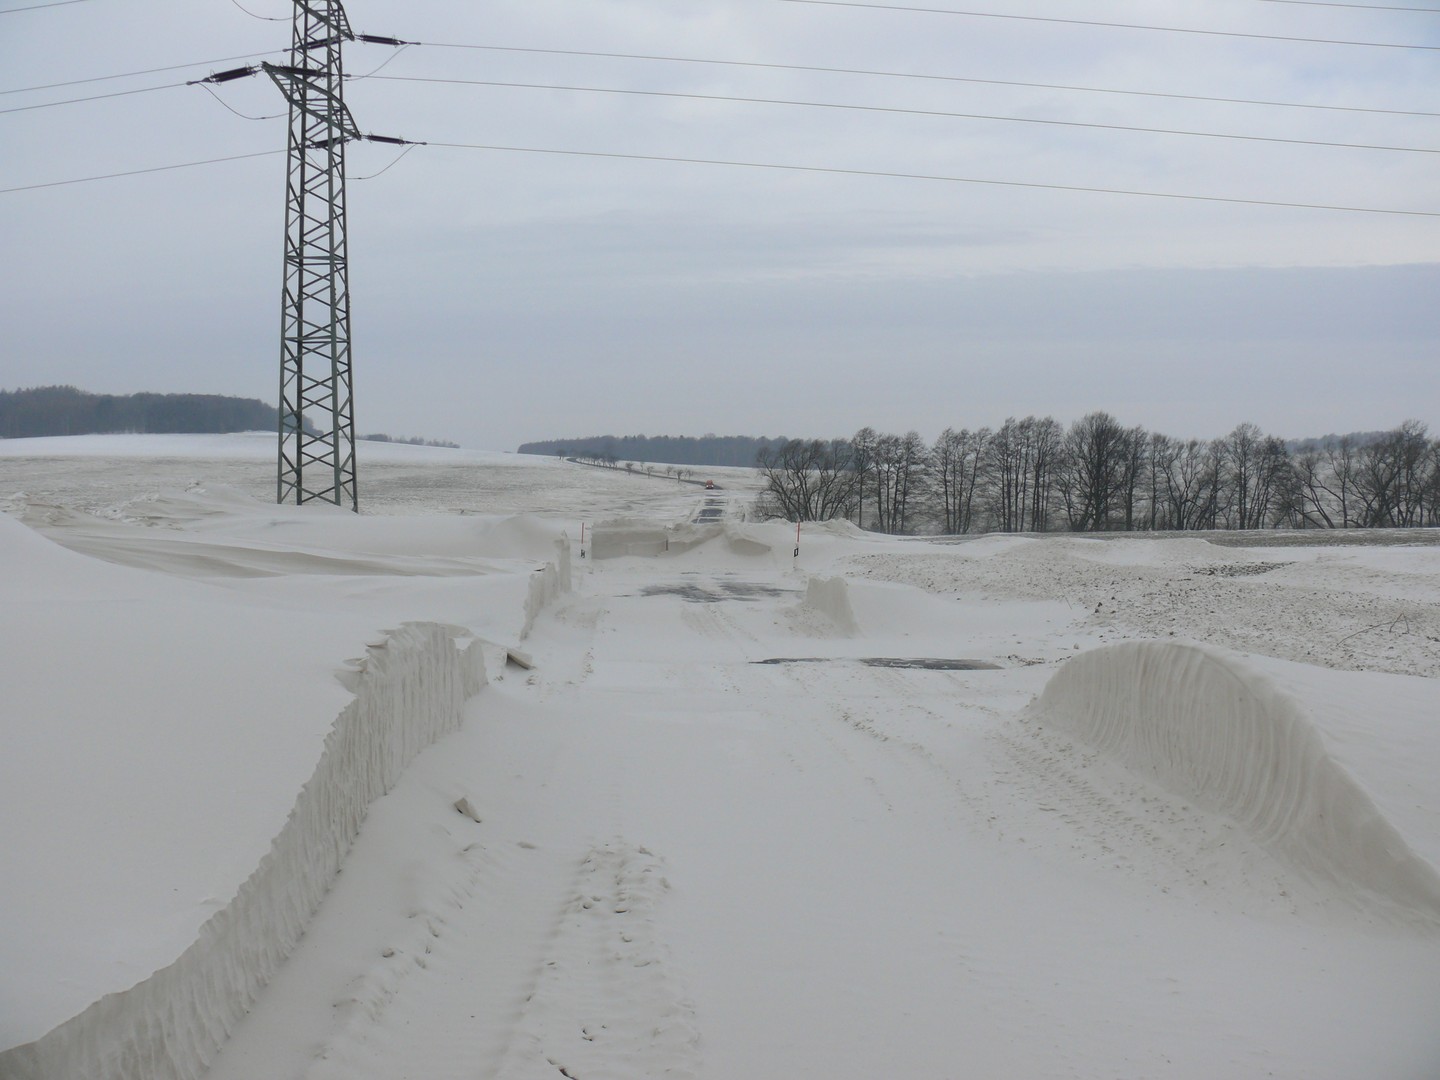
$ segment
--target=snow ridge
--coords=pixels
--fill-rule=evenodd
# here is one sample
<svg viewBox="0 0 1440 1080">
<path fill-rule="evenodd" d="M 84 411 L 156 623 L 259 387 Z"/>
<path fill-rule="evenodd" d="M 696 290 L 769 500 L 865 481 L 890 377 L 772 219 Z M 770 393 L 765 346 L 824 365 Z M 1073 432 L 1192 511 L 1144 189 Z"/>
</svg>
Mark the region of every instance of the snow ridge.
<svg viewBox="0 0 1440 1080">
<path fill-rule="evenodd" d="M 41 1038 L 0 1054 L 0 1077 L 10 1080 L 81 1078 L 88 1080 L 196 1080 L 298 940 L 341 866 L 372 802 L 390 789 L 416 754 L 460 725 L 464 702 L 487 682 L 480 644 L 459 628 L 433 623 L 407 623 L 370 648 L 354 678 L 356 697 L 336 718 L 317 766 L 271 848 L 228 905 L 203 924 L 198 938 L 177 960 L 126 991 L 108 995 Z"/>
<path fill-rule="evenodd" d="M 843 576 L 827 577 L 809 576 L 807 580 L 804 598 L 789 614 L 792 622 L 798 632 L 808 631 L 816 636 L 834 636 L 849 637 L 858 634 L 860 629 L 851 604 L 846 580 Z"/>
<path fill-rule="evenodd" d="M 1299 703 L 1235 657 L 1208 647 L 1162 642 L 1132 642 L 1095 650 L 1068 661 L 1051 679 L 1030 709 L 1039 719 L 1067 731 L 1137 773 L 1204 809 L 1232 820 L 1257 841 L 1300 870 L 1342 886 L 1362 906 L 1380 908 L 1408 923 L 1440 930 L 1440 874 L 1412 850 L 1363 789 L 1329 753 L 1318 729 Z"/>
<path fill-rule="evenodd" d="M 572 585 L 571 546 L 567 535 L 563 535 L 555 541 L 556 559 L 535 571 L 530 577 L 524 609 L 525 619 L 519 636 L 523 639 L 528 637 L 540 613 L 563 593 L 571 591 Z"/>
</svg>

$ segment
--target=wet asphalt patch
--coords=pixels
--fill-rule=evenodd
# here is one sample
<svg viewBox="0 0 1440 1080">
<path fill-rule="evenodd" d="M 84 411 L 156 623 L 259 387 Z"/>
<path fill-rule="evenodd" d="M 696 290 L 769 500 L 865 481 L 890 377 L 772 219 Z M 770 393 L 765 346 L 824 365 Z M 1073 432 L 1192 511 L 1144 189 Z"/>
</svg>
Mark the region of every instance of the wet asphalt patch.
<svg viewBox="0 0 1440 1080">
<path fill-rule="evenodd" d="M 649 585 L 642 587 L 639 595 L 647 597 L 666 595 L 678 596 L 689 602 L 700 603 L 714 603 L 730 600 L 751 602 L 764 598 L 775 598 L 790 594 L 796 594 L 797 590 L 784 589 L 773 586 L 749 582 L 723 580 L 704 585 L 693 583 Z"/>
<path fill-rule="evenodd" d="M 772 658 L 755 661 L 753 663 L 770 665 L 812 663 L 856 662 L 869 667 L 942 671 L 1000 670 L 1001 666 L 992 662 L 972 659 L 942 658 L 861 657 L 857 658 L 819 657 L 795 657 L 791 658 Z"/>
</svg>

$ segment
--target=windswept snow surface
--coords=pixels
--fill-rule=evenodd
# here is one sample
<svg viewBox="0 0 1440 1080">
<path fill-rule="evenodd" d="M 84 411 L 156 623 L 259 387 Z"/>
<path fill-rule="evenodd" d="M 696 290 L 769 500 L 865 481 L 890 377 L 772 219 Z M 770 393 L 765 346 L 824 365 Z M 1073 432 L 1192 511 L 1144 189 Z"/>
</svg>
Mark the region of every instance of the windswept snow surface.
<svg viewBox="0 0 1440 1080">
<path fill-rule="evenodd" d="M 1260 1077 L 1431 1080 L 1440 1073 L 1435 867 L 1440 864 L 1439 549 L 1419 534 L 1400 546 L 1217 545 L 1201 539 L 980 538 L 957 544 L 880 539 L 844 526 L 794 526 L 745 522 L 750 476 L 718 473 L 723 497 L 663 480 L 545 460 L 404 447 L 364 447 L 361 492 L 378 515 L 266 504 L 271 441 L 245 437 L 0 442 L 4 726 L 0 964 L 5 1046 L 30 1042 L 63 1021 L 104 1077 L 316 1078 L 471 1077 Z M 428 625 L 411 653 L 483 651 L 490 680 L 461 707 L 425 704 L 428 660 L 382 712 L 418 754 L 382 798 L 356 788 L 339 800 L 360 829 L 350 849 L 277 857 L 277 842 L 362 679 L 357 662 L 407 624 Z M 292 891 L 329 877 L 329 890 L 285 963 L 286 925 L 255 917 L 232 935 L 265 987 L 237 1023 L 230 967 L 181 962 L 267 859 Z M 122 1032 L 112 1008 L 84 1009 L 106 992 L 137 1003 L 169 1070 L 104 1055 Z M 656 554 L 579 558 L 579 526 L 610 522 L 628 536 L 667 535 Z M 0 1076 L 24 1075 L 24 1050 L 0 1054 Z M 433 721 L 459 707 L 450 735 Z"/>
<path fill-rule="evenodd" d="M 1188 802 L 1234 823 L 1245 838 L 1269 849 L 1301 871 L 1325 879 L 1366 907 L 1378 900 L 1401 920 L 1432 931 L 1440 928 L 1440 874 L 1414 852 L 1343 766 L 1332 757 L 1317 726 L 1299 701 L 1236 658 L 1199 646 L 1152 642 L 1135 642 L 1094 650 L 1066 662 L 1031 709 L 1035 718 L 1073 732 L 1081 741 Z"/>
</svg>

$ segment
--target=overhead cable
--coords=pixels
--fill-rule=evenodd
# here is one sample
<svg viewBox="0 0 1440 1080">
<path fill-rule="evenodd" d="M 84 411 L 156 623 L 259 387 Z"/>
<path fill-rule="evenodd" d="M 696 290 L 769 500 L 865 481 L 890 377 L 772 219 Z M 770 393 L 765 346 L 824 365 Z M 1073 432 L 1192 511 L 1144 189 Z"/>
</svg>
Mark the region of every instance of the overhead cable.
<svg viewBox="0 0 1440 1080">
<path fill-rule="evenodd" d="M 1440 14 L 1440 8 L 1395 6 L 1391 5 L 1378 5 L 1334 2 L 1334 0 L 1261 0 L 1261 2 L 1280 3 L 1304 6 L 1311 6 L 1387 12 L 1402 12 Z"/>
<path fill-rule="evenodd" d="M 524 154 L 595 158 L 626 161 L 674 163 L 889 179 L 901 179 L 956 184 L 1114 195 L 1223 204 L 1440 219 L 1440 212 L 1169 192 L 905 172 L 707 158 L 452 142 L 405 140 L 373 135 L 360 135 L 366 141 L 414 147 L 424 146 Z M 282 148 L 265 151 L 43 183 L 0 188 L 0 195 L 163 172 L 286 153 Z"/>
<path fill-rule="evenodd" d="M 1158 92 L 921 73 L 911 73 L 882 70 L 697 58 L 660 55 L 488 45 L 418 42 L 422 47 L 476 50 L 527 54 L 634 60 L 834 74 L 858 75 L 908 80 L 933 81 L 1081 92 L 1204 102 L 1390 115 L 1438 117 L 1440 112 L 1373 108 Z"/>
<path fill-rule="evenodd" d="M 213 97 L 217 103 L 237 117 L 251 121 L 266 121 L 281 118 L 287 113 L 280 113 L 255 116 L 239 111 L 228 103 L 210 86 L 203 81 L 198 81 L 187 85 L 198 85 Z"/>
<path fill-rule="evenodd" d="M 585 86 L 527 83 L 509 81 L 449 79 L 403 76 L 373 76 L 381 80 L 549 90 L 690 100 L 777 105 L 894 114 L 1018 123 L 1126 132 L 1209 138 L 1308 146 L 1416 153 L 1440 153 L 1440 148 L 1427 148 L 1305 139 L 1065 120 L 815 101 Z"/>
<path fill-rule="evenodd" d="M 1409 210 L 1236 197 L 1214 196 L 1153 191 L 914 173 L 717 159 L 498 145 L 455 143 L 429 140 L 427 146 L 514 153 L 600 158 L 631 161 L 664 162 L 909 180 L 1116 195 L 1200 202 L 1427 218 L 1440 218 L 1440 211 Z"/>
<path fill-rule="evenodd" d="M 273 50 L 265 52 L 241 55 L 196 62 L 108 75 L 5 90 L 0 90 L 0 95 L 19 93 L 58 88 L 94 82 L 111 80 L 172 71 L 283 54 L 289 50 Z"/>
<path fill-rule="evenodd" d="M 237 155 L 106 174 L 4 188 L 0 188 L 0 194 L 4 194 L 79 184 L 162 172 L 275 155 L 285 153 L 286 149 L 282 148 Z"/>
<path fill-rule="evenodd" d="M 290 16 L 280 17 L 276 17 L 264 16 L 251 11 L 238 2 L 240 0 L 231 0 L 232 4 L 246 15 L 261 21 L 284 22 L 290 21 Z"/>
<path fill-rule="evenodd" d="M 54 2 L 48 3 L 31 5 L 23 7 L 4 9 L 0 9 L 0 15 L 50 8 L 84 2 L 88 0 L 54 0 Z"/>
<path fill-rule="evenodd" d="M 0 114 L 14 113 L 119 97 L 169 89 L 186 85 L 186 83 L 175 83 L 159 86 L 139 88 L 44 103 L 0 109 Z"/>
<path fill-rule="evenodd" d="M 1322 38 L 1138 24 L 1018 14 L 973 11 L 905 5 L 872 3 L 861 0 L 777 0 L 786 3 L 958 16 L 972 18 L 983 18 L 1107 28 L 1136 30 L 1296 43 L 1427 51 L 1440 51 L 1440 45 L 1429 45 Z"/>
</svg>

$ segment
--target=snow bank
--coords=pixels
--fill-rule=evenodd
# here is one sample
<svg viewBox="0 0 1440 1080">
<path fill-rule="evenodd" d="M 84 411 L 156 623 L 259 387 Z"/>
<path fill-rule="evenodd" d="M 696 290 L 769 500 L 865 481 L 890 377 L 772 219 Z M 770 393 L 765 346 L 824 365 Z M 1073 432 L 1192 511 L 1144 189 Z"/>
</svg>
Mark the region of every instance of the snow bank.
<svg viewBox="0 0 1440 1080">
<path fill-rule="evenodd" d="M 572 584 L 571 553 L 569 538 L 563 535 L 555 541 L 556 560 L 537 570 L 530 577 L 525 606 L 525 620 L 519 636 L 523 639 L 527 637 L 540 613 L 562 593 L 570 591 Z"/>
<path fill-rule="evenodd" d="M 459 629 L 434 623 L 409 623 L 369 649 L 354 675 L 356 696 L 335 721 L 314 774 L 301 791 L 288 820 L 269 851 L 233 899 L 202 926 L 198 939 L 174 962 L 128 990 L 108 995 L 40 1039 L 0 1054 L 0 1075 L 9 1080 L 81 1078 L 92 1080 L 194 1080 L 297 942 L 334 878 L 372 802 L 390 788 L 415 754 L 458 727 L 464 702 L 484 685 L 486 676 L 479 645 Z"/>
<path fill-rule="evenodd" d="M 1278 856 L 1302 870 L 1334 883 L 1363 904 L 1389 910 L 1409 922 L 1440 929 L 1440 874 L 1415 853 L 1350 774 L 1330 755 L 1318 729 L 1298 701 L 1236 658 L 1205 647 L 1157 642 L 1133 642 L 1095 650 L 1068 661 L 1051 679 L 1030 710 L 1041 720 L 1071 733 L 1128 768 L 1202 808 L 1230 818 Z"/>
<path fill-rule="evenodd" d="M 850 602 L 846 579 L 842 577 L 812 577 L 807 578 L 805 594 L 795 613 L 797 622 L 820 622 L 832 628 L 832 632 L 847 636 L 858 633 L 859 627 Z"/>
<path fill-rule="evenodd" d="M 669 532 L 662 527 L 642 522 L 612 521 L 596 524 L 591 533 L 591 555 L 595 560 L 629 556 L 655 556 L 665 553 L 669 547 Z"/>
</svg>

